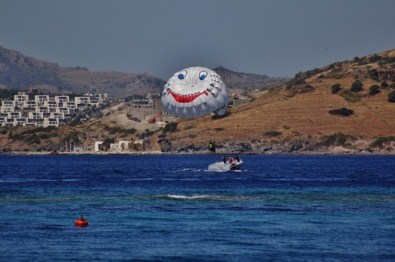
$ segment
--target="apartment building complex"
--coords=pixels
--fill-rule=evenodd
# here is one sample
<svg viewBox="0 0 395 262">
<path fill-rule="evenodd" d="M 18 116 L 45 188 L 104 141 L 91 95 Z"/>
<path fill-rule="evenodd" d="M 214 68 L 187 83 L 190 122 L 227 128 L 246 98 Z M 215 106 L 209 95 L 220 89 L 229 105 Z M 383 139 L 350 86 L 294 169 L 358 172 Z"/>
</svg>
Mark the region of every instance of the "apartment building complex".
<svg viewBox="0 0 395 262">
<path fill-rule="evenodd" d="M 107 99 L 107 95 L 95 94 L 86 94 L 83 96 L 77 96 L 61 95 L 57 96 L 43 95 L 34 95 L 34 97 L 24 92 L 20 92 L 16 95 L 15 95 L 13 100 L 3 100 L 0 110 L 0 126 L 36 126 L 47 127 L 52 126 L 56 127 L 68 121 L 74 116 L 87 108 L 100 105 L 102 103 Z"/>
</svg>

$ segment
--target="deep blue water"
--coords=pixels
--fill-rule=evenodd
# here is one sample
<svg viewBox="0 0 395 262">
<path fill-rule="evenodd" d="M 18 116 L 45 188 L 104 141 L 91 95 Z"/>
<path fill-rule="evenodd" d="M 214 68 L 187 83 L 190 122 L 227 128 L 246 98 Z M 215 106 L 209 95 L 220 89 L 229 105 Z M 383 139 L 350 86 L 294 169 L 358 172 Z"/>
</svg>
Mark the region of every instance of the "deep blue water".
<svg viewBox="0 0 395 262">
<path fill-rule="evenodd" d="M 207 166 L 222 157 L 211 155 L 156 155 L 134 156 L 123 155 L 105 156 L 0 156 L 0 261 L 242 261 L 395 261 L 395 156 L 260 156 L 254 155 L 242 156 L 245 164 L 241 172 L 207 172 Z M 82 213 L 89 222 L 89 226 L 84 228 L 74 228 L 74 221 Z"/>
</svg>

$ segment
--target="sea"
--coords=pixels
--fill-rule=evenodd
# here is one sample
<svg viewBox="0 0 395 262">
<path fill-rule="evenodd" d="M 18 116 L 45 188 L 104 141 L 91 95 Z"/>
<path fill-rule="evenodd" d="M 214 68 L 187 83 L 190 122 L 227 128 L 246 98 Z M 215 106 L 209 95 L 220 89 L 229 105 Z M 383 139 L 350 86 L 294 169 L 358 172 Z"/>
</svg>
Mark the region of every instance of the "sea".
<svg viewBox="0 0 395 262">
<path fill-rule="evenodd" d="M 240 171 L 224 172 L 208 172 L 208 165 L 222 159 L 222 155 L 62 155 L 28 156 L 0 155 L 0 261 L 395 261 L 395 156 L 349 155 L 334 156 L 314 155 L 241 155 L 244 165 Z M 74 222 L 82 214 L 90 224 L 86 227 L 75 227 Z"/>
</svg>

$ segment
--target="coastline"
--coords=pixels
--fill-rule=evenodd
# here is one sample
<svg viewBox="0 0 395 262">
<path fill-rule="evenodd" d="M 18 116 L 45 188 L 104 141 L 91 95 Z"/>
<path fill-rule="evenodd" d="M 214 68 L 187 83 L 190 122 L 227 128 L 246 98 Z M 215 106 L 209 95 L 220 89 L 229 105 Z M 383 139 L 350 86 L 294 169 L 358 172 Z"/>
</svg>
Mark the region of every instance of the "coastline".
<svg viewBox="0 0 395 262">
<path fill-rule="evenodd" d="M 395 156 L 395 151 L 377 151 L 373 152 L 365 151 L 347 151 L 329 150 L 327 151 L 313 151 L 291 152 L 280 151 L 272 152 L 218 152 L 213 154 L 206 151 L 191 151 L 187 152 L 183 151 L 179 152 L 146 151 L 140 151 L 136 152 L 128 151 L 122 151 L 116 152 L 106 151 L 94 152 L 96 151 L 78 152 L 51 152 L 47 151 L 43 152 L 25 151 L 18 151 L 6 152 L 0 153 L 0 155 L 30 156 L 45 156 L 68 155 L 95 155 L 99 156 L 114 155 L 214 155 L 218 156 L 229 155 L 267 155 L 265 156 L 275 155 L 312 156 L 316 155 L 318 156 L 322 156 L 326 155 L 331 156 L 375 156 L 373 155 L 382 156 Z"/>
</svg>

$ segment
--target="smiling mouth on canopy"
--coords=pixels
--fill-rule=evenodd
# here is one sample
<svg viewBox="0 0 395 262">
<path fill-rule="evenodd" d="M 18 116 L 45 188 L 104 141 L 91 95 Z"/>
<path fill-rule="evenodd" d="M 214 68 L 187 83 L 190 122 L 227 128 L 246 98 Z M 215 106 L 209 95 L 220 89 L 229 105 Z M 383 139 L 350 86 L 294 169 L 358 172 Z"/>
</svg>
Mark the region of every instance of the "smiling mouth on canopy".
<svg viewBox="0 0 395 262">
<path fill-rule="evenodd" d="M 193 101 L 198 97 L 203 94 L 204 94 L 207 96 L 208 96 L 208 92 L 205 90 L 201 92 L 193 94 L 189 94 L 185 95 L 178 94 L 174 92 L 170 89 L 168 89 L 167 93 L 172 95 L 175 100 L 180 103 L 189 103 Z"/>
</svg>

